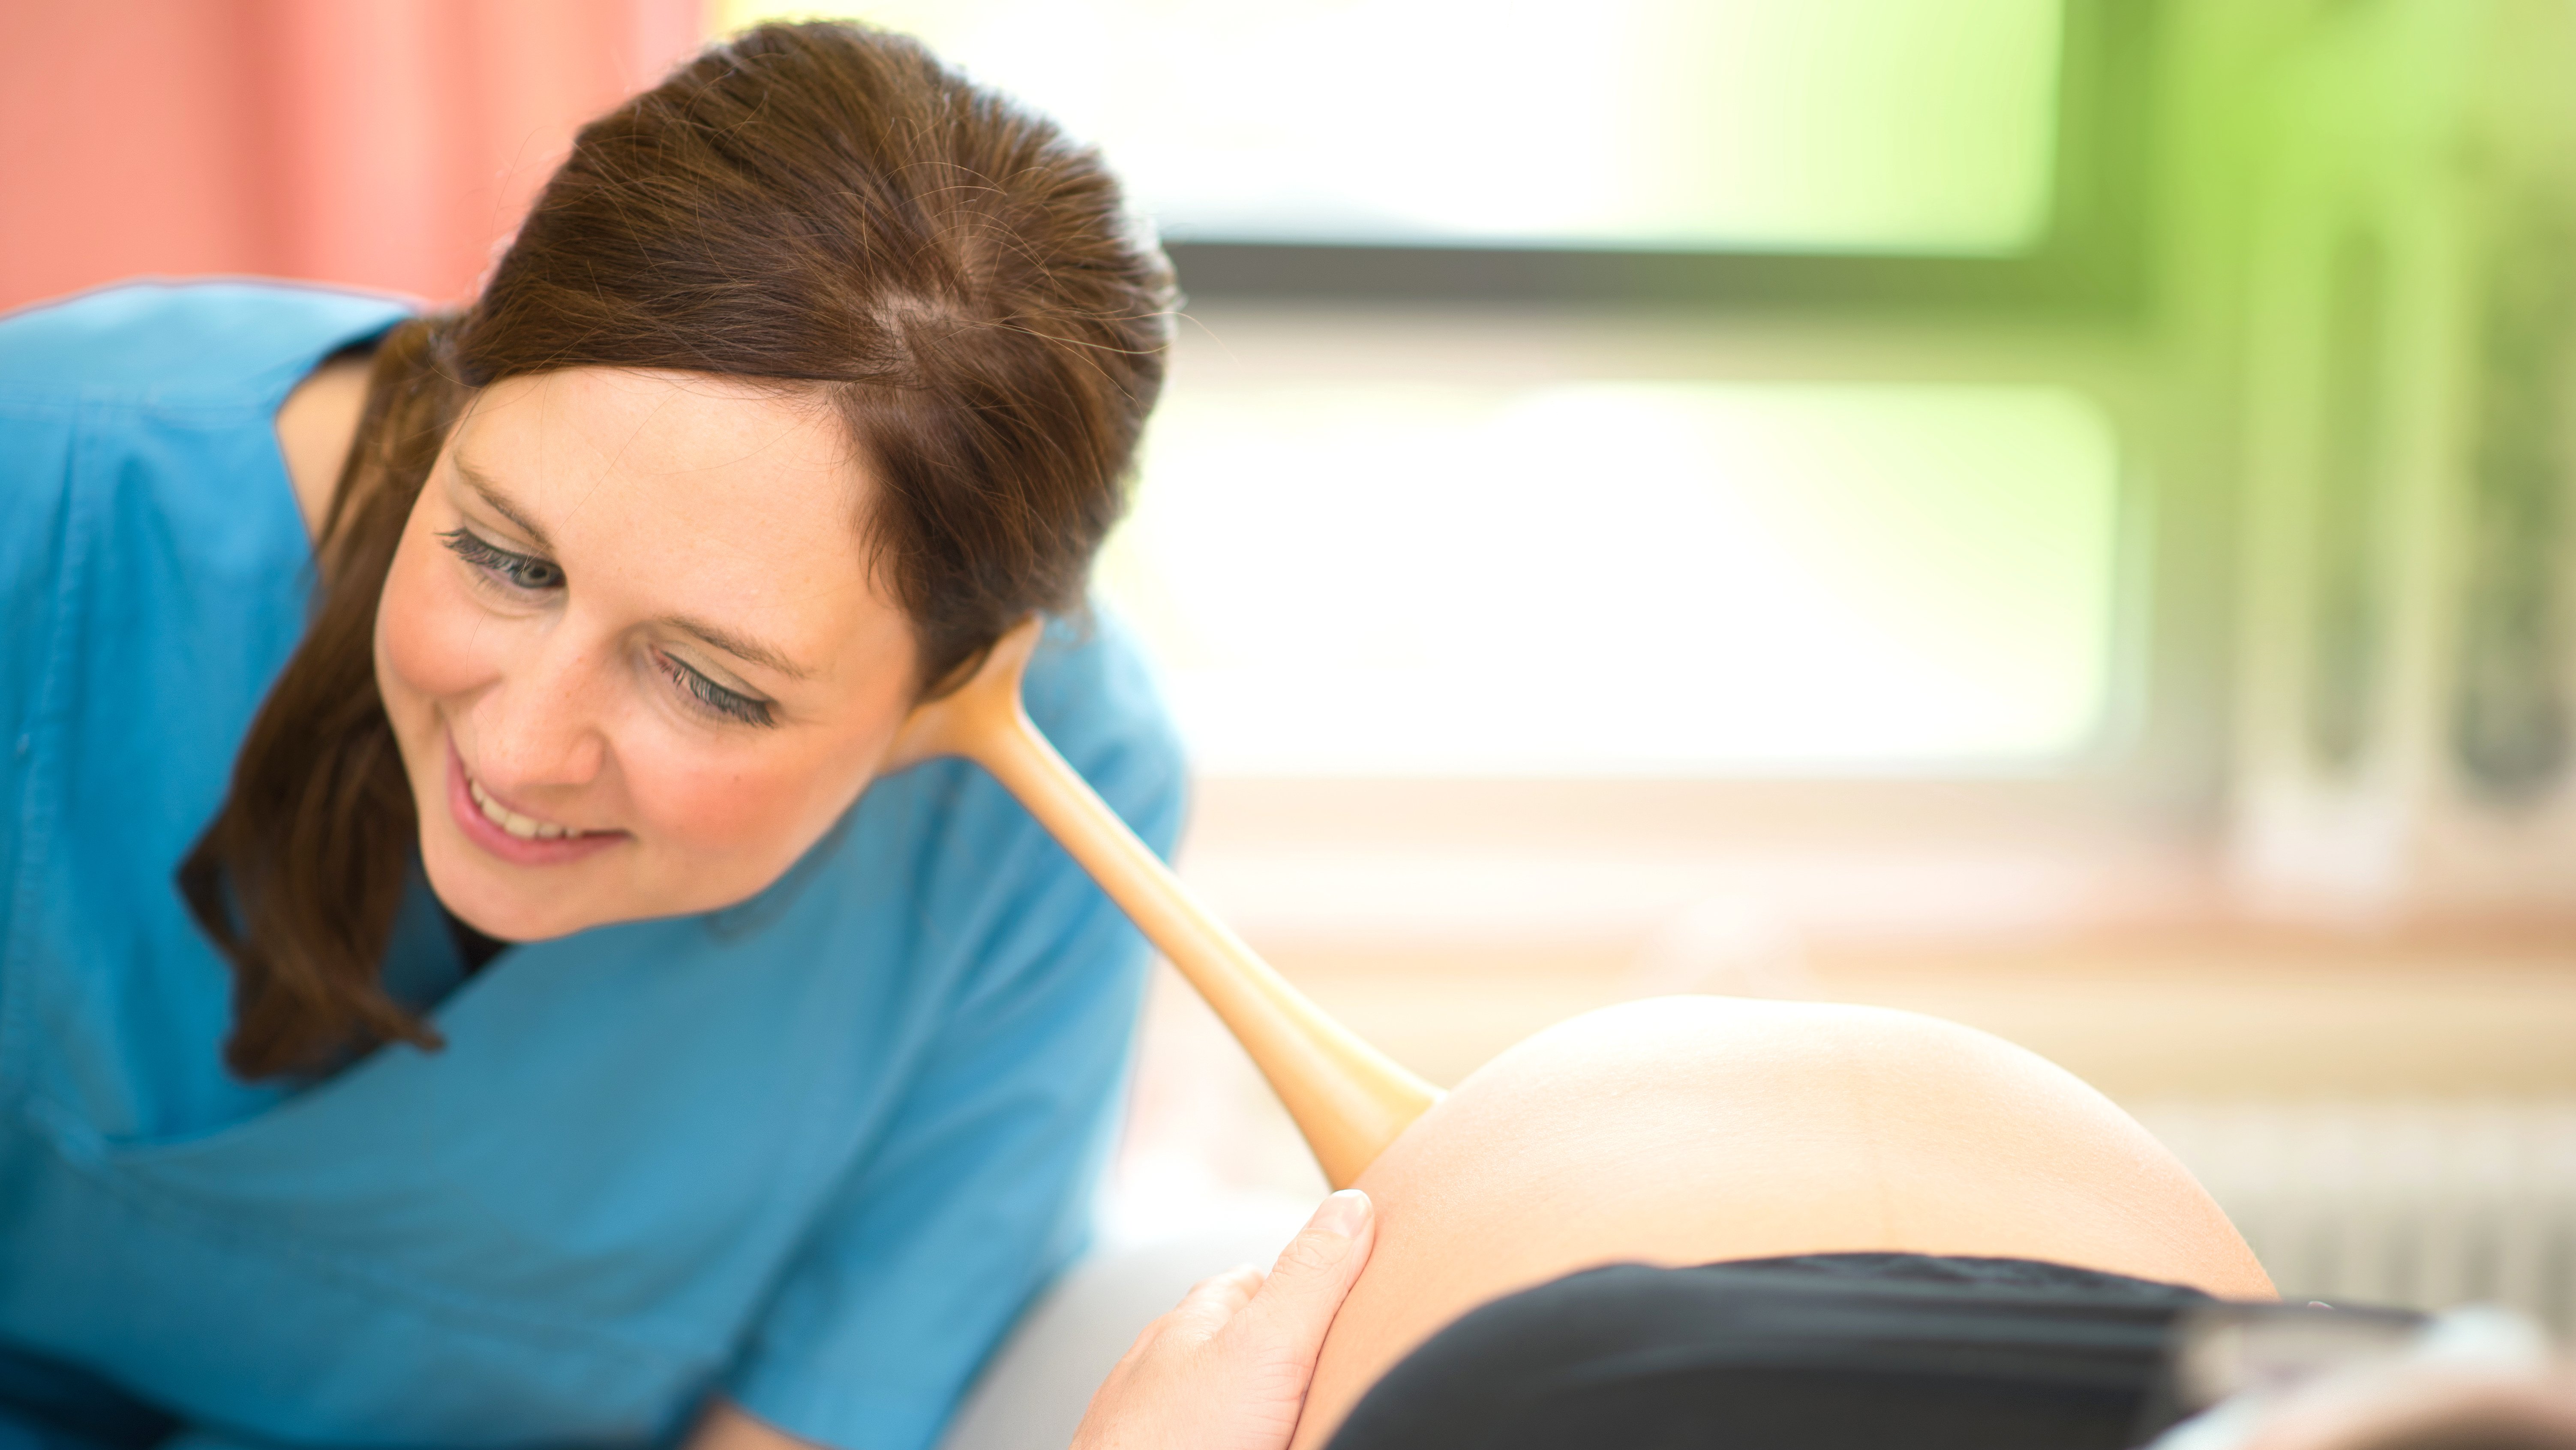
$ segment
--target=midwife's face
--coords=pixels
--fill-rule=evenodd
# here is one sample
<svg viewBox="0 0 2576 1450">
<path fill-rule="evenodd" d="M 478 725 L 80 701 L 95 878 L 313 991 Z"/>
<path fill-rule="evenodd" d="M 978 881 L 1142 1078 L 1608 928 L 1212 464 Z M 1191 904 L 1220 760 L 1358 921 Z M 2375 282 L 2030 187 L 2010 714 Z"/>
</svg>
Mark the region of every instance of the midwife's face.
<svg viewBox="0 0 2576 1450">
<path fill-rule="evenodd" d="M 383 593 L 375 638 L 376 673 L 416 800 L 426 874 L 441 901 L 495 938 L 534 941 L 609 922 L 701 912 L 739 902 L 771 884 L 854 801 L 878 767 L 912 699 L 917 655 L 908 621 L 865 564 L 862 533 L 871 480 L 837 416 L 822 403 L 702 375 L 583 368 L 504 380 L 483 390 L 449 440 L 410 517 Z"/>
</svg>

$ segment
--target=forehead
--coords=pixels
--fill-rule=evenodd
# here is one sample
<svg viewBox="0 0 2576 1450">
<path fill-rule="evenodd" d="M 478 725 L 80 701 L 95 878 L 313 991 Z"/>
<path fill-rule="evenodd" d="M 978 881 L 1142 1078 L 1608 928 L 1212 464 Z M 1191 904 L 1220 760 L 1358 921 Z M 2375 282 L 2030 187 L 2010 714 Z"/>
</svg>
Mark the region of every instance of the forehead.
<svg viewBox="0 0 2576 1450">
<path fill-rule="evenodd" d="M 850 623 L 832 616 L 867 607 L 890 608 L 868 575 L 861 528 L 871 481 L 841 416 L 817 395 L 706 375 L 583 368 L 502 379 L 483 390 L 460 422 L 448 451 L 468 495 L 484 482 L 540 531 L 579 589 L 617 595 L 647 613 L 686 613 L 754 623 L 799 643 Z"/>
<path fill-rule="evenodd" d="M 457 427 L 459 456 L 488 472 L 498 467 L 541 471 L 546 477 L 513 480 L 526 485 L 577 479 L 590 486 L 612 481 L 645 486 L 668 482 L 720 489 L 769 479 L 771 486 L 812 491 L 837 489 L 852 507 L 863 478 L 855 450 L 837 414 L 814 392 L 741 379 L 684 373 L 578 368 L 502 379 L 481 391 Z"/>
</svg>

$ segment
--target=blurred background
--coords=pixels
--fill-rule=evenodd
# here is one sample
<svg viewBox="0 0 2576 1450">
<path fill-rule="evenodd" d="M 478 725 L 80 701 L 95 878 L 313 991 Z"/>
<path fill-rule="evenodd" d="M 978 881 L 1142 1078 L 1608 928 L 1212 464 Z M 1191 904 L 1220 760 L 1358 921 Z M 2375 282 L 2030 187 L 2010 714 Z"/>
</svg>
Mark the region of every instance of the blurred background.
<svg viewBox="0 0 2576 1450">
<path fill-rule="evenodd" d="M 1184 869 L 1289 976 L 1403 1061 L 1452 1082 L 1522 1035 L 1598 1004 L 1674 991 L 1812 997 L 1916 1007 L 1989 1028 L 2060 1061 L 2139 1113 L 2204 1176 L 2291 1295 L 2437 1304 L 2499 1298 L 2576 1328 L 2576 91 L 2576 0 L 1371 0 L 855 0 L 846 8 L 715 0 L 0 0 L 0 306 L 142 273 L 266 273 L 463 298 L 577 125 L 712 35 L 775 16 L 848 13 L 906 30 L 1104 147 L 1167 244 L 1190 297 L 1133 513 L 1101 567 L 1103 595 L 1152 642 L 1201 770 Z M 1213 1021 L 1166 974 L 1157 989 L 1112 1220 L 1133 1235 L 1321 1185 L 1283 1118 Z"/>
</svg>

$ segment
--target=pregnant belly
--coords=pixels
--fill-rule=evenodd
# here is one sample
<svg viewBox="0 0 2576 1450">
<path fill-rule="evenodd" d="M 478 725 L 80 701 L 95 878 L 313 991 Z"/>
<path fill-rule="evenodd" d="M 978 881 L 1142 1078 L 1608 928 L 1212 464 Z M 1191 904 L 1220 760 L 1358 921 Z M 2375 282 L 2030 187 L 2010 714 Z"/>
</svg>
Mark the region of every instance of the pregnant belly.
<svg viewBox="0 0 2576 1450">
<path fill-rule="evenodd" d="M 1326 1341 L 1293 1450 L 1318 1450 L 1377 1376 L 1452 1319 L 1487 1300 L 1591 1266 L 1624 1261 L 1679 1265 L 1796 1254 L 1883 1251 L 2036 1259 L 2192 1286 L 2223 1297 L 2271 1297 L 2271 1286 L 2242 1239 L 2179 1162 L 2121 1110 L 2062 1069 L 2003 1041 L 1950 1023 L 1878 1008 L 1681 997 L 1626 1005 L 1575 1019 L 1511 1049 L 1471 1076 L 1401 1138 L 1358 1180 L 1379 1206 L 1378 1247 Z"/>
</svg>

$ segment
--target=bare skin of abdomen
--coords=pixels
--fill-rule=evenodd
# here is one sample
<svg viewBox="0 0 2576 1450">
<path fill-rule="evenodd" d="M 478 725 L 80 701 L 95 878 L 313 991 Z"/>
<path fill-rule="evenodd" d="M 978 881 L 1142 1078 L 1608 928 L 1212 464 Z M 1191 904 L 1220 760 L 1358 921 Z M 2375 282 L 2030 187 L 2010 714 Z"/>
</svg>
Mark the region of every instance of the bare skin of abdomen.
<svg viewBox="0 0 2576 1450">
<path fill-rule="evenodd" d="M 2272 1286 L 2240 1236 L 2178 1161 L 2110 1101 L 2055 1065 L 1982 1032 L 1912 1014 L 1863 1007 L 1679 997 L 1615 1007 L 1550 1029 L 1481 1068 L 1398 1140 L 1358 1181 L 1378 1205 L 1377 1247 L 1327 1338 L 1292 1450 L 1318 1450 L 1378 1375 L 1448 1322 L 1478 1304 L 1583 1268 L 1624 1261 L 1678 1266 L 1789 1254 L 1885 1250 L 2038 1259 L 2198 1287 L 2223 1298 L 2274 1298 Z"/>
</svg>

